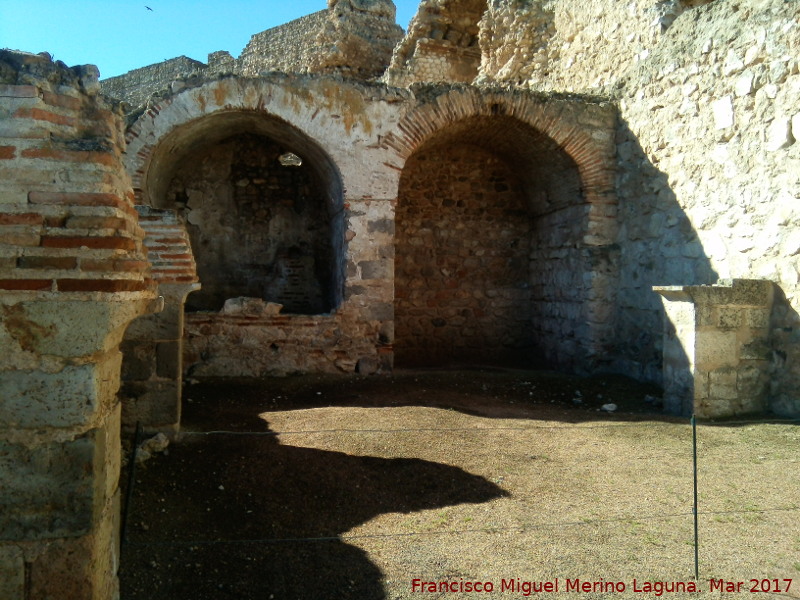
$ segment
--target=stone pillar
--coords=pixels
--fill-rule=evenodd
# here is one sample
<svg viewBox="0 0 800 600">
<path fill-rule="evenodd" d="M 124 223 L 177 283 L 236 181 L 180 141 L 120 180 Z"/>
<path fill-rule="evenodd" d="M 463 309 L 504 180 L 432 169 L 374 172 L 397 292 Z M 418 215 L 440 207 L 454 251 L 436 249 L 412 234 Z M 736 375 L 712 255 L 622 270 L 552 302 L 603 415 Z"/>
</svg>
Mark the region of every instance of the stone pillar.
<svg viewBox="0 0 800 600">
<path fill-rule="evenodd" d="M 775 287 L 770 281 L 734 279 L 707 286 L 670 286 L 653 288 L 662 298 L 667 318 L 664 333 L 664 407 L 667 412 L 687 416 L 693 413 L 700 417 L 724 417 L 763 411 L 767 409 L 769 352 L 769 325 Z"/>
<path fill-rule="evenodd" d="M 128 329 L 122 345 L 124 357 L 122 365 L 122 424 L 124 429 L 132 431 L 139 422 L 145 431 L 177 431 L 180 427 L 183 361 L 184 307 L 188 294 L 199 289 L 196 267 L 187 231 L 172 210 L 156 209 L 146 206 L 136 206 L 146 236 L 144 241 L 151 267 L 152 278 L 158 283 L 158 293 L 164 300 L 164 309 L 156 314 L 145 315 L 134 321 Z"/>
<path fill-rule="evenodd" d="M 129 322 L 151 309 L 156 294 L 142 246 L 143 233 L 132 205 L 133 193 L 120 159 L 124 146 L 122 113 L 99 96 L 96 66 L 67 68 L 45 56 L 0 50 L 0 349 L 0 597 L 4 600 L 108 600 L 118 597 L 117 579 L 120 447 L 120 408 L 117 398 L 121 357 L 118 347 Z"/>
</svg>

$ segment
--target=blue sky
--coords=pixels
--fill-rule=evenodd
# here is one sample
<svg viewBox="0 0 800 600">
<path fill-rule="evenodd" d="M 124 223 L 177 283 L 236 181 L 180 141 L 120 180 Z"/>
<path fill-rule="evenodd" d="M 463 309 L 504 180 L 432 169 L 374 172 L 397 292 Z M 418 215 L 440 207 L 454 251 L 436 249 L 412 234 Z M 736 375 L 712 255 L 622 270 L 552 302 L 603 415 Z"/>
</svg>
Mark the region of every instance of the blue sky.
<svg viewBox="0 0 800 600">
<path fill-rule="evenodd" d="M 326 8 L 326 0 L 83 0 L 0 0 L 0 47 L 39 53 L 45 51 L 69 65 L 94 64 L 100 68 L 102 78 L 118 75 L 133 69 L 182 55 L 205 62 L 209 52 L 226 49 L 236 58 L 248 42 L 251 35 L 307 14 Z M 397 7 L 397 22 L 405 29 L 416 11 L 420 0 L 394 0 Z"/>
</svg>

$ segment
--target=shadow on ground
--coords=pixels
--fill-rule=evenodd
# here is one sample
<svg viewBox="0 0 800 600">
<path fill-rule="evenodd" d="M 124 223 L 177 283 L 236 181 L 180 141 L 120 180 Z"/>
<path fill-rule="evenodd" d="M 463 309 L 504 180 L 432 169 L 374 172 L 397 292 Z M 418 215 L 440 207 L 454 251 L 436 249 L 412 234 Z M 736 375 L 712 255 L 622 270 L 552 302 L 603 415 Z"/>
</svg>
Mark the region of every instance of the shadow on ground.
<svg viewBox="0 0 800 600">
<path fill-rule="evenodd" d="M 194 393 L 205 400 L 188 403 L 187 420 L 192 429 L 224 429 L 241 432 L 260 432 L 266 435 L 215 434 L 185 437 L 171 446 L 167 455 L 154 458 L 135 472 L 120 576 L 122 600 L 162 598 L 180 599 L 378 599 L 385 598 L 381 572 L 361 550 L 342 541 L 340 534 L 385 512 L 405 513 L 463 503 L 481 503 L 506 494 L 493 483 L 452 466 L 417 459 L 359 456 L 281 444 L 269 431 L 267 422 L 257 416 L 265 407 L 250 394 L 266 399 L 274 391 L 252 382 L 218 382 L 195 386 Z"/>
<path fill-rule="evenodd" d="M 612 418 L 597 410 L 605 402 L 615 402 L 628 411 L 613 418 L 645 418 L 647 388 L 622 379 L 578 379 L 544 373 L 492 370 L 484 371 L 413 371 L 382 378 L 310 376 L 255 380 L 207 380 L 185 388 L 183 432 L 227 432 L 185 436 L 170 446 L 168 455 L 155 457 L 137 469 L 129 506 L 120 577 L 122 600 L 165 598 L 173 600 L 235 599 L 384 599 L 383 574 L 362 550 L 343 541 L 341 534 L 386 512 L 407 513 L 465 503 L 484 503 L 507 493 L 490 481 L 453 466 L 417 459 L 362 456 L 283 444 L 269 431 L 270 412 L 329 406 L 436 406 L 489 417 L 551 419 L 572 422 Z"/>
</svg>

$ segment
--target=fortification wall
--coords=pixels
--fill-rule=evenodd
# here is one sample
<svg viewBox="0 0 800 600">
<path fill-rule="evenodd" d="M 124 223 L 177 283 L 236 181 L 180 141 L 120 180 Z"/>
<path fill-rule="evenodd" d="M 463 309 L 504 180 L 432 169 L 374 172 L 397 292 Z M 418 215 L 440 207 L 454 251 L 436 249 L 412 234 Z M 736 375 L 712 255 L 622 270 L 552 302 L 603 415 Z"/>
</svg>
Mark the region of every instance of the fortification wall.
<svg viewBox="0 0 800 600">
<path fill-rule="evenodd" d="M 416 82 L 472 82 L 477 75 L 480 62 L 479 35 L 479 21 L 486 8 L 486 0 L 422 0 L 417 13 L 410 23 L 408 32 L 394 49 L 389 68 L 383 77 L 387 84 L 404 87 Z"/>
<path fill-rule="evenodd" d="M 312 55 L 320 50 L 315 39 L 323 27 L 327 17 L 328 10 L 322 10 L 253 35 L 239 57 L 237 68 L 240 74 L 250 77 L 257 76 L 263 71 L 303 72 L 307 70 Z"/>
<path fill-rule="evenodd" d="M 800 338 L 797 316 L 800 300 L 796 254 L 800 251 L 796 206 L 800 193 L 800 84 L 798 61 L 800 5 L 779 0 L 707 2 L 618 2 L 562 0 L 532 4 L 493 1 L 483 19 L 481 80 L 519 83 L 532 88 L 609 94 L 619 103 L 620 118 L 617 136 L 621 279 L 617 320 L 618 342 L 612 350 L 617 371 L 659 382 L 661 374 L 661 305 L 649 289 L 654 285 L 708 284 L 723 278 L 761 278 L 777 282 L 788 301 L 775 310 L 770 349 L 763 350 L 772 359 L 772 403 L 778 412 L 797 412 L 797 401 L 788 399 L 800 381 L 800 360 L 795 349 Z"/>
<path fill-rule="evenodd" d="M 165 88 L 174 80 L 194 74 L 201 73 L 208 69 L 205 63 L 183 56 L 163 61 L 163 62 L 133 70 L 123 75 L 106 79 L 101 82 L 101 88 L 104 94 L 123 101 L 134 107 L 144 105 L 149 97 L 155 92 Z"/>
<path fill-rule="evenodd" d="M 391 60 L 393 50 L 402 37 L 403 31 L 395 22 L 396 10 L 392 0 L 329 0 L 327 10 L 320 11 L 253 35 L 239 58 L 235 60 L 226 50 L 209 53 L 207 64 L 182 56 L 138 69 L 117 77 L 108 78 L 101 83 L 103 93 L 126 102 L 133 107 L 143 107 L 154 94 L 167 95 L 185 87 L 183 81 L 198 76 L 209 78 L 222 73 L 232 73 L 248 77 L 256 77 L 267 71 L 278 71 L 288 73 L 335 73 L 351 78 L 364 80 L 375 79 L 382 75 Z"/>
</svg>

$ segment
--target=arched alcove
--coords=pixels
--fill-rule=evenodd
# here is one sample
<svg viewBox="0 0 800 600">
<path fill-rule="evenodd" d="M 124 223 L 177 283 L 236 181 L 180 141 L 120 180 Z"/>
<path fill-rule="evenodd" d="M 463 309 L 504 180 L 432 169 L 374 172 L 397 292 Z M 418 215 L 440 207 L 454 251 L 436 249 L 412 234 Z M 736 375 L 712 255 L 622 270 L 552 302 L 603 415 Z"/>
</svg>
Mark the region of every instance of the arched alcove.
<svg viewBox="0 0 800 600">
<path fill-rule="evenodd" d="M 587 200 L 582 189 L 578 166 L 556 142 L 520 120 L 504 115 L 471 116 L 446 125 L 426 139 L 407 160 L 400 181 L 397 208 L 395 282 L 395 355 L 398 366 L 462 363 L 521 365 L 570 362 L 587 333 L 583 322 L 584 304 L 590 294 L 583 277 L 591 269 L 581 248 L 588 221 Z"/>
<path fill-rule="evenodd" d="M 343 193 L 341 179 L 330 158 L 310 138 L 282 119 L 254 111 L 223 111 L 188 122 L 165 136 L 154 150 L 143 181 L 144 201 L 156 207 L 175 209 L 187 227 L 203 288 L 188 299 L 187 310 L 219 311 L 228 297 L 253 297 L 283 305 L 283 313 L 320 314 L 334 311 L 341 301 L 344 277 Z"/>
</svg>

